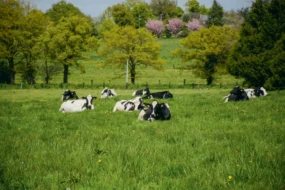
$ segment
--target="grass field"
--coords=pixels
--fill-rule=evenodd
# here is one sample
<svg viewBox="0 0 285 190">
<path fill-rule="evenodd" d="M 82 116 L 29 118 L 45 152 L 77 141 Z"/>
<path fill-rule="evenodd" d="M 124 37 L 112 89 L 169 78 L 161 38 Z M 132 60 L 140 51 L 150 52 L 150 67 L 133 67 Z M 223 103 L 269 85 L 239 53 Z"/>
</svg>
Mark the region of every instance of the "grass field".
<svg viewBox="0 0 285 190">
<path fill-rule="evenodd" d="M 167 102 L 170 106 L 172 117 L 170 121 L 143 122 L 137 121 L 138 113 L 112 112 L 113 107 L 118 100 L 131 98 L 132 90 L 117 90 L 119 96 L 113 99 L 99 99 L 101 89 L 78 89 L 77 94 L 81 97 L 90 93 L 98 97 L 94 102 L 96 110 L 79 113 L 64 114 L 58 111 L 61 101 L 62 89 L 31 89 L 15 90 L 1 89 L 0 94 L 0 148 L 0 189 L 150 189 L 281 189 L 285 189 L 285 131 L 284 127 L 285 101 L 285 91 L 279 91 L 269 92 L 269 96 L 242 102 L 234 102 L 224 103 L 222 97 L 228 94 L 230 89 L 210 89 L 206 90 L 188 89 L 169 89 L 174 95 L 174 99 L 168 100 L 159 100 L 159 102 Z"/>
</svg>

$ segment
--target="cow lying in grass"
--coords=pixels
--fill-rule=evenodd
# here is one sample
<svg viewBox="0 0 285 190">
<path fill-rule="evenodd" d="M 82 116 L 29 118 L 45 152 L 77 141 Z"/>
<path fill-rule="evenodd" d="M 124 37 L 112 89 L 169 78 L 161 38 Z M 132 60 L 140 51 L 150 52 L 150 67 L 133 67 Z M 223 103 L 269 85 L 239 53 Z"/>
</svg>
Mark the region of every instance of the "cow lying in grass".
<svg viewBox="0 0 285 190">
<path fill-rule="evenodd" d="M 152 121 L 159 120 L 170 120 L 171 116 L 170 109 L 169 105 L 166 103 L 159 103 L 156 101 L 154 101 L 150 104 L 146 104 L 146 103 L 144 104 L 148 107 L 142 110 L 141 111 L 139 115 L 138 120 Z"/>
<path fill-rule="evenodd" d="M 108 98 L 117 96 L 116 91 L 115 93 L 114 89 L 108 89 L 106 86 L 101 92 L 101 98 Z"/>
<path fill-rule="evenodd" d="M 258 97 L 262 96 L 266 96 L 269 94 L 265 91 L 267 90 L 263 87 L 259 87 L 261 88 L 254 88 L 256 89 L 251 88 L 243 90 L 246 92 L 249 99 Z"/>
<path fill-rule="evenodd" d="M 87 109 L 90 110 L 94 110 L 93 100 L 97 98 L 92 96 L 90 93 L 87 97 L 82 97 L 82 99 L 74 100 L 69 100 L 65 102 L 62 103 L 60 108 L 59 111 L 66 112 L 81 112 Z"/>
<path fill-rule="evenodd" d="M 62 101 L 70 99 L 78 99 L 78 97 L 75 91 L 71 91 L 68 89 L 66 90 L 65 90 L 63 94 L 61 100 L 62 98 Z"/>
<path fill-rule="evenodd" d="M 149 88 L 146 87 L 145 89 L 135 91 L 132 95 L 133 96 L 140 96 L 150 94 Z"/>
<path fill-rule="evenodd" d="M 230 92 L 230 94 L 224 97 L 225 101 L 225 102 L 232 101 L 240 101 L 247 100 L 249 99 L 246 92 L 245 93 L 244 89 L 240 88 L 241 87 L 237 86 Z"/>
<path fill-rule="evenodd" d="M 115 105 L 113 109 L 113 112 L 120 111 L 132 111 L 139 110 L 143 109 L 143 101 L 141 97 L 136 97 L 135 99 L 131 100 L 124 100 L 118 101 Z"/>
<path fill-rule="evenodd" d="M 160 99 L 166 99 L 173 98 L 173 95 L 168 91 L 164 91 L 160 92 L 157 92 L 146 94 L 147 95 L 142 98 L 157 99 L 155 98 Z"/>
</svg>

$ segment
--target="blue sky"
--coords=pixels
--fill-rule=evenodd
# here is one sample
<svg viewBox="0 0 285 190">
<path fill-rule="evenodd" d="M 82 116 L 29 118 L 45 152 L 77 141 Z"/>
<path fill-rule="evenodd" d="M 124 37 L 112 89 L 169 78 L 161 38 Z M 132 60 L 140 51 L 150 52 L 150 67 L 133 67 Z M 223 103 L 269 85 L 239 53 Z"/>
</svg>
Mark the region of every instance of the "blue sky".
<svg viewBox="0 0 285 190">
<path fill-rule="evenodd" d="M 75 6 L 79 8 L 82 12 L 93 17 L 97 17 L 98 16 L 108 7 L 118 3 L 121 3 L 125 0 L 66 0 L 66 2 L 70 2 L 71 3 Z M 221 4 L 226 11 L 231 10 L 235 10 L 239 9 L 243 7 L 247 7 L 251 6 L 251 4 L 252 0 L 217 0 L 217 2 Z M 40 9 L 44 12 L 52 7 L 52 4 L 59 2 L 59 0 L 28 0 L 32 3 L 39 9 Z M 199 0 L 197 1 L 201 4 L 199 5 L 204 5 L 208 8 L 212 6 L 213 0 Z M 188 1 L 186 0 L 177 0 L 179 6 L 183 8 L 184 9 L 185 8 L 184 4 Z M 145 0 L 146 2 L 150 2 L 150 0 Z"/>
</svg>

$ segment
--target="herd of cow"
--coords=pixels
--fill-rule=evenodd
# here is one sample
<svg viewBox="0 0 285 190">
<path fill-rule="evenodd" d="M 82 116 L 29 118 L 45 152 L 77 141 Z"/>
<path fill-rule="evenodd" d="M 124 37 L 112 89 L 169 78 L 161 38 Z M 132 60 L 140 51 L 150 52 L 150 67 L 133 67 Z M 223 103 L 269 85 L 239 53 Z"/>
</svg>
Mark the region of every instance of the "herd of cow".
<svg viewBox="0 0 285 190">
<path fill-rule="evenodd" d="M 161 99 L 173 98 L 173 95 L 169 91 L 157 92 L 151 93 L 148 88 L 136 91 L 131 95 L 138 96 L 133 99 L 129 100 L 121 100 L 116 103 L 113 109 L 113 112 L 120 111 L 124 111 L 128 112 L 135 111 L 140 111 L 138 119 L 141 120 L 151 121 L 160 120 L 170 120 L 171 116 L 169 105 L 166 103 L 158 103 L 158 101 L 154 100 L 151 104 L 143 102 L 143 99 Z M 62 101 L 64 101 L 60 107 L 59 111 L 66 112 L 79 112 L 83 111 L 87 109 L 94 110 L 93 100 L 98 97 L 94 97 L 90 94 L 87 96 L 79 99 L 75 91 L 71 91 L 68 89 L 62 94 Z M 104 88 L 101 93 L 101 99 L 107 98 L 111 98 L 117 96 L 116 92 L 112 89 Z M 68 100 L 70 99 L 77 99 L 75 100 Z"/>
<path fill-rule="evenodd" d="M 167 103 L 158 103 L 158 101 L 154 100 L 151 104 L 143 102 L 143 99 L 165 99 L 173 98 L 173 95 L 168 91 L 157 92 L 151 93 L 149 89 L 145 88 L 146 89 L 135 91 L 131 96 L 138 96 L 133 99 L 129 100 L 121 100 L 116 103 L 113 109 L 113 112 L 120 111 L 124 111 L 128 112 L 135 111 L 140 111 L 138 118 L 138 120 L 154 121 L 157 120 L 169 120 L 171 117 L 170 108 Z M 93 100 L 98 97 L 94 97 L 90 94 L 87 96 L 79 99 L 75 91 L 71 91 L 68 89 L 62 94 L 62 101 L 64 101 L 60 107 L 59 111 L 66 112 L 79 112 L 83 111 L 87 109 L 92 110 L 94 109 Z M 266 91 L 263 87 L 252 89 L 243 89 L 237 86 L 230 92 L 230 94 L 224 97 L 225 102 L 232 101 L 240 101 L 258 97 L 268 95 Z M 117 96 L 116 92 L 112 89 L 104 88 L 101 93 L 101 99 L 108 98 Z M 75 100 L 68 100 L 70 99 L 77 99 Z"/>
</svg>

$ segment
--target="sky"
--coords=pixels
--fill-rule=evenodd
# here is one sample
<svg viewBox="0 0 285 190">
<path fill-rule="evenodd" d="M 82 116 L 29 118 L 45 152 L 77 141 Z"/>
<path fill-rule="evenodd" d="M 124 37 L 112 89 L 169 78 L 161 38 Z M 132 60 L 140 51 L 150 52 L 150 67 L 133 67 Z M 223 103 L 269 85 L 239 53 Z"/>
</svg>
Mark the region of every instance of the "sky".
<svg viewBox="0 0 285 190">
<path fill-rule="evenodd" d="M 79 8 L 84 14 L 89 15 L 92 17 L 98 17 L 99 15 L 103 13 L 103 11 L 107 9 L 107 7 L 111 6 L 115 4 L 124 2 L 124 0 L 66 0 L 67 3 L 71 3 L 75 6 Z M 243 7 L 250 7 L 251 5 L 251 1 L 253 0 L 217 0 L 218 3 L 222 6 L 225 11 L 233 10 L 237 10 Z M 52 7 L 52 4 L 59 2 L 59 0 L 26 0 L 32 3 L 36 6 L 36 8 L 41 10 L 44 12 Z M 197 1 L 201 4 L 199 5 L 204 5 L 208 8 L 212 7 L 213 0 L 199 0 Z M 177 0 L 178 4 L 181 8 L 185 9 L 185 4 L 188 0 Z M 151 1 L 149 0 L 144 0 L 149 3 Z"/>
</svg>

